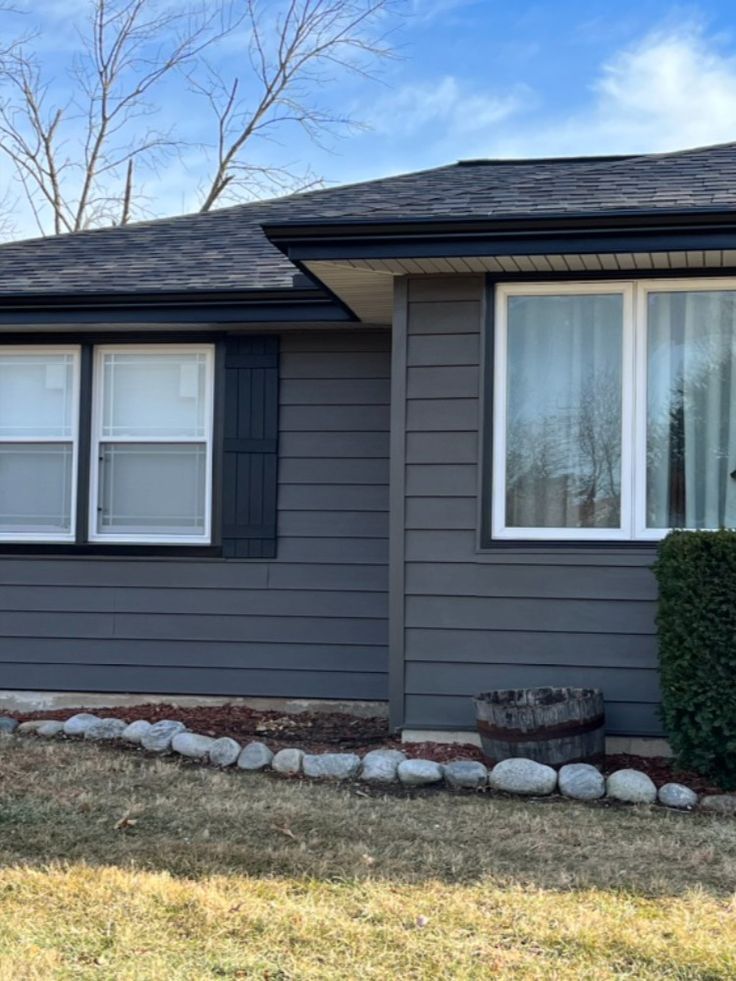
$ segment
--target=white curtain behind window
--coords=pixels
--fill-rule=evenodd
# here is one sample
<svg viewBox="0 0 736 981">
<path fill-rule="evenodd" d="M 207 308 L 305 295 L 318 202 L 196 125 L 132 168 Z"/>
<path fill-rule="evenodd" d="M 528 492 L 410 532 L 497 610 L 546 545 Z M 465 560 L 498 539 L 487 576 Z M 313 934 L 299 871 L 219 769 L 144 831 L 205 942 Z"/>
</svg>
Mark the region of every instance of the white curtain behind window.
<svg viewBox="0 0 736 981">
<path fill-rule="evenodd" d="M 620 504 L 623 299 L 620 294 L 534 295 L 509 297 L 507 344 L 506 521 L 508 527 L 551 528 L 615 528 L 620 526 Z"/>
<path fill-rule="evenodd" d="M 653 528 L 715 528 L 736 526 L 736 480 L 730 476 L 736 464 L 736 293 L 725 291 L 649 293 L 647 340 L 647 525 Z"/>
</svg>

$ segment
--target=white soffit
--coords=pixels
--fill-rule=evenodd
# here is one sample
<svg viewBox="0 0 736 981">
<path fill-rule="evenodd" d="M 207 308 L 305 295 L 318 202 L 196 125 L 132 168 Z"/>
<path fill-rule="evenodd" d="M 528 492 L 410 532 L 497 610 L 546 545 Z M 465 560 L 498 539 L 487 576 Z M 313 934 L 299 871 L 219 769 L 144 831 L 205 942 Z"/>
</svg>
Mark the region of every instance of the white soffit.
<svg viewBox="0 0 736 981">
<path fill-rule="evenodd" d="M 379 324 L 391 324 L 394 276 L 492 273 L 497 275 L 527 273 L 562 273 L 574 276 L 580 273 L 633 273 L 649 270 L 701 271 L 705 268 L 736 268 L 736 250 L 697 250 L 664 252 L 572 254 L 551 254 L 535 256 L 503 256 L 366 259 L 351 259 L 307 262 L 306 267 L 353 310 L 362 321 Z"/>
<path fill-rule="evenodd" d="M 373 324 L 390 325 L 393 317 L 393 281 L 395 273 L 391 271 L 377 271 L 370 268 L 358 268 L 341 263 L 327 262 L 311 262 L 304 264 L 323 284 L 335 294 L 364 322 Z"/>
</svg>

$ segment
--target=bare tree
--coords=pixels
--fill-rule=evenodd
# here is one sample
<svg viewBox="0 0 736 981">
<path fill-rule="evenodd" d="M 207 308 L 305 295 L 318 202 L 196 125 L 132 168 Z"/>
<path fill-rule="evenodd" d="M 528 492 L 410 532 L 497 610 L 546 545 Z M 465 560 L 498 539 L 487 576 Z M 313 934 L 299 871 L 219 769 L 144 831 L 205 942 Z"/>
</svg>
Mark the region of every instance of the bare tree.
<svg viewBox="0 0 736 981">
<path fill-rule="evenodd" d="M 132 161 L 138 157 L 153 165 L 160 154 L 175 145 L 171 127 L 165 131 L 148 127 L 147 120 L 154 110 L 148 96 L 165 77 L 199 57 L 224 31 L 217 29 L 218 15 L 161 8 L 151 0 L 93 0 L 87 29 L 82 36 L 82 49 L 68 70 L 72 93 L 65 102 L 59 103 L 29 40 L 10 52 L 0 69 L 3 91 L 0 106 L 0 148 L 10 159 L 40 231 L 45 232 L 49 216 L 55 233 L 77 230 L 94 225 L 116 223 L 129 217 L 132 192 Z"/>
<path fill-rule="evenodd" d="M 357 124 L 353 118 L 320 105 L 320 96 L 337 72 L 350 71 L 370 77 L 376 61 L 391 54 L 386 38 L 398 0 L 197 0 L 202 6 L 169 6 L 170 0 L 90 0 L 90 18 L 80 36 L 82 48 L 69 65 L 65 84 L 52 83 L 30 35 L 0 51 L 0 152 L 10 160 L 23 197 L 41 234 L 68 232 L 95 226 L 125 223 L 146 211 L 145 176 L 187 145 L 184 134 L 194 96 L 205 99 L 213 135 L 199 142 L 199 158 L 209 160 L 210 173 L 192 175 L 203 212 L 219 204 L 256 197 L 264 192 L 307 186 L 317 179 L 308 167 L 298 174 L 290 167 L 257 164 L 251 151 L 256 140 L 286 138 L 289 126 L 299 126 L 314 142 Z M 242 45 L 242 71 L 226 75 L 220 70 L 222 45 L 226 41 L 231 47 Z M 165 83 L 181 110 L 177 117 L 161 120 L 155 99 Z"/>
<path fill-rule="evenodd" d="M 190 79 L 193 88 L 206 97 L 217 121 L 216 159 L 214 172 L 202 199 L 201 211 L 206 212 L 225 196 L 233 200 L 263 186 L 280 190 L 296 183 L 306 187 L 315 180 L 309 169 L 299 175 L 288 168 L 258 168 L 249 163 L 244 151 L 256 137 L 269 138 L 289 124 L 297 124 L 317 144 L 334 131 L 361 125 L 348 114 L 339 114 L 321 105 L 319 95 L 334 82 L 335 70 L 348 70 L 371 78 L 376 60 L 391 56 L 392 50 L 387 41 L 386 17 L 399 7 L 395 0 L 290 0 L 275 13 L 255 0 L 245 0 L 244 26 L 249 36 L 249 76 L 257 82 L 256 95 L 241 96 L 242 79 L 237 75 L 228 79 L 210 68 L 206 80 Z"/>
<path fill-rule="evenodd" d="M 507 513 L 513 524 L 520 526 L 549 525 L 579 527 L 617 527 L 620 517 L 621 414 L 621 382 L 618 370 L 601 367 L 593 373 L 578 391 L 572 392 L 569 403 L 546 403 L 540 398 L 536 413 L 510 416 L 507 443 L 506 477 L 507 481 Z"/>
</svg>

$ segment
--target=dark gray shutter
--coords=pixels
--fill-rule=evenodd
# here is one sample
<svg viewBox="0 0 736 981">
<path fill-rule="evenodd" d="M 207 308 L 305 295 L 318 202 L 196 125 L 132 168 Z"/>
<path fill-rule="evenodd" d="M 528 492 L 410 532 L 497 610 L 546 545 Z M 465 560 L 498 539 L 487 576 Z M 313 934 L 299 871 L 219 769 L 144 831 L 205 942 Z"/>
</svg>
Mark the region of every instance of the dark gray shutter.
<svg viewBox="0 0 736 981">
<path fill-rule="evenodd" d="M 234 558 L 270 558 L 276 555 L 276 521 L 278 422 L 278 338 L 274 336 L 243 336 L 227 338 L 225 350 L 225 385 L 222 505 L 222 543 L 224 556 Z"/>
</svg>

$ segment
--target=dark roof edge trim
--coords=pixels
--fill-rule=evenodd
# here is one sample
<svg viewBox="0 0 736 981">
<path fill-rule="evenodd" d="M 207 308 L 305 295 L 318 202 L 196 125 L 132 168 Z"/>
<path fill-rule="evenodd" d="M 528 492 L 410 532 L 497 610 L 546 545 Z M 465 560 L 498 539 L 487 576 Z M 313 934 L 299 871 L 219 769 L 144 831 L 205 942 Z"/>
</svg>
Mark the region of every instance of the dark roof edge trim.
<svg viewBox="0 0 736 981">
<path fill-rule="evenodd" d="M 736 249 L 736 211 L 694 209 L 690 211 L 663 211 L 606 213 L 457 221 L 343 223 L 266 226 L 263 231 L 295 264 L 373 258 L 388 259 L 469 256 L 576 254 L 600 252 L 643 252 Z"/>
<path fill-rule="evenodd" d="M 102 324 L 130 327 L 143 323 L 166 327 L 190 325 L 213 326 L 221 325 L 274 324 L 349 323 L 357 319 L 346 307 L 321 291 L 314 290 L 254 291 L 247 292 L 154 294 L 149 293 L 127 294 L 0 295 L 0 327 L 31 327 L 39 325 L 78 327 Z"/>
<path fill-rule="evenodd" d="M 132 292 L 79 292 L 45 293 L 38 292 L 0 293 L 0 309 L 44 309 L 72 307 L 76 309 L 91 307 L 102 309 L 136 307 L 205 306 L 209 308 L 220 306 L 279 305 L 286 303 L 296 303 L 308 305 L 323 305 L 330 300 L 321 288 L 294 288 L 281 290 L 263 289 L 208 291 L 195 290 Z"/>
<path fill-rule="evenodd" d="M 120 293 L 0 294 L 0 326 L 32 327 L 37 325 L 80 326 L 100 324 L 133 326 L 137 323 L 168 325 L 217 325 L 259 323 L 348 323 L 357 319 L 347 307 L 327 291 L 319 288 L 295 288 L 280 290 L 255 289 L 245 290 Z"/>
<path fill-rule="evenodd" d="M 435 217 L 400 219 L 372 218 L 316 219 L 305 222 L 282 222 L 264 223 L 262 229 L 270 241 L 282 248 L 289 243 L 306 240 L 345 239 L 352 237 L 377 238 L 437 235 L 462 237 L 486 233 L 555 231 L 587 229 L 606 230 L 641 227 L 646 229 L 684 226 L 736 224 L 736 209 L 704 207 L 687 209 L 627 209 L 603 211 L 553 212 L 543 215 L 510 215 L 476 216 L 463 218 Z"/>
</svg>

